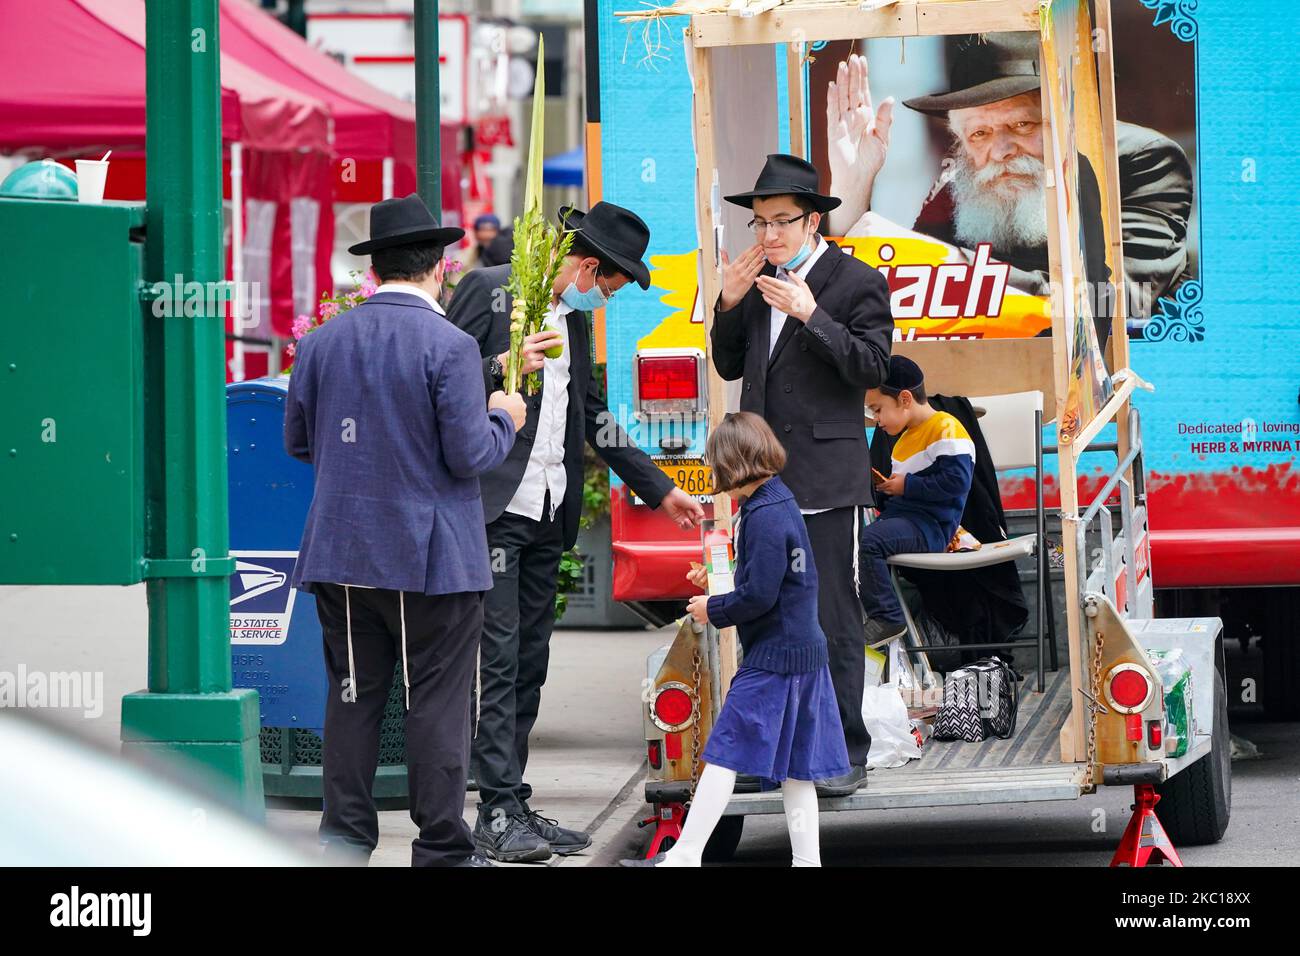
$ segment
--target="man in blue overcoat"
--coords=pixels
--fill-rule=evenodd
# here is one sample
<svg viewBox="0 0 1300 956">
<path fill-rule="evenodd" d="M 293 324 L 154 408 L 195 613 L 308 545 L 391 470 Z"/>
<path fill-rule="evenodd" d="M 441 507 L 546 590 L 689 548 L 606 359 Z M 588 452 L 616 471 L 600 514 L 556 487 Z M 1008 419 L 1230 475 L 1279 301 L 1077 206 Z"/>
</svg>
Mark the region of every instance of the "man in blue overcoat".
<svg viewBox="0 0 1300 956">
<path fill-rule="evenodd" d="M 286 402 L 284 440 L 288 453 L 314 465 L 315 487 L 292 584 L 316 595 L 329 685 L 324 726 L 322 842 L 328 855 L 366 862 L 378 841 L 378 819 L 371 790 L 377 766 L 381 719 L 397 666 L 402 674 L 411 817 L 420 829 L 412 849 L 413 866 L 492 865 L 477 854 L 462 815 L 469 755 L 469 710 L 485 593 L 492 585 L 478 477 L 503 463 L 526 416 L 522 398 L 495 392 L 486 401 L 476 340 L 447 321 L 437 301 L 444 275 L 443 246 L 463 237 L 463 229 L 441 227 L 417 195 L 380 202 L 371 210 L 370 239 L 350 248 L 353 254 L 369 254 L 381 285 L 369 299 L 300 339 Z"/>
</svg>

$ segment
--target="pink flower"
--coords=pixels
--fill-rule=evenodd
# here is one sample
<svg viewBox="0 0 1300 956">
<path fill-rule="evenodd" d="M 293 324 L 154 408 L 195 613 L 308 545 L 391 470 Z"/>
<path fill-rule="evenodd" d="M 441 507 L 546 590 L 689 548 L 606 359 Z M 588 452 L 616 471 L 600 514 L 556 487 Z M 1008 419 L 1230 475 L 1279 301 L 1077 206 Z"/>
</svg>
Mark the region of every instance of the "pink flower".
<svg viewBox="0 0 1300 956">
<path fill-rule="evenodd" d="M 368 298 L 375 293 L 378 287 L 377 281 L 372 271 L 368 270 L 363 277 L 358 290 L 362 299 Z"/>
<path fill-rule="evenodd" d="M 310 330 L 315 325 L 314 321 L 310 316 L 304 315 L 299 315 L 294 321 L 292 325 L 291 332 L 295 340 L 299 339 Z"/>
<path fill-rule="evenodd" d="M 320 303 L 318 310 L 322 322 L 334 317 L 339 314 L 340 308 L 337 302 L 330 300 L 325 300 Z"/>
<path fill-rule="evenodd" d="M 291 358 L 295 356 L 296 350 L 296 342 L 291 342 L 286 345 L 285 350 L 287 356 Z"/>
<path fill-rule="evenodd" d="M 460 260 L 448 257 L 446 261 L 446 266 L 445 268 L 446 274 L 451 275 L 458 273 L 463 268 L 463 264 Z"/>
</svg>

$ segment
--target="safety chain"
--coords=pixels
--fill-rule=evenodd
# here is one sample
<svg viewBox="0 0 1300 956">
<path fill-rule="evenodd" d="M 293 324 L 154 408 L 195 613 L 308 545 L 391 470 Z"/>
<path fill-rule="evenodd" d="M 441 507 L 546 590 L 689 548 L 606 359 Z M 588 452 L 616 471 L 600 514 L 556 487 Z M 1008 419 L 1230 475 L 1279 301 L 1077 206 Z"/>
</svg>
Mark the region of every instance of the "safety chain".
<svg viewBox="0 0 1300 956">
<path fill-rule="evenodd" d="M 1088 709 L 1088 720 L 1086 760 L 1087 764 L 1084 780 L 1085 786 L 1095 786 L 1098 781 L 1094 778 L 1097 765 L 1097 746 L 1096 742 L 1098 714 L 1106 711 L 1099 698 L 1100 692 L 1102 659 L 1104 647 L 1104 633 L 1097 628 L 1094 644 L 1094 651 L 1089 675 L 1090 681 L 1089 692 L 1085 695 L 1089 698 Z"/>
<path fill-rule="evenodd" d="M 692 752 L 690 786 L 686 806 L 689 807 L 693 800 L 699 778 L 700 767 L 701 679 L 701 657 L 699 643 L 700 637 L 696 636 L 693 649 L 693 685 L 692 744 Z"/>
</svg>

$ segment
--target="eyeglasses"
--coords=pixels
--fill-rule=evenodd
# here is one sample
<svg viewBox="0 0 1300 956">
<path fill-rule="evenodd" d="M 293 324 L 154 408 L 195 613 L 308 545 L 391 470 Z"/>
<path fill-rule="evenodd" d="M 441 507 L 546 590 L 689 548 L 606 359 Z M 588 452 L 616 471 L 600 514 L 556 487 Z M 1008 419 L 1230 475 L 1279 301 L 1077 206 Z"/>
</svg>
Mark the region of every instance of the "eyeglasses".
<svg viewBox="0 0 1300 956">
<path fill-rule="evenodd" d="M 598 272 L 595 276 L 596 285 L 601 286 L 601 292 L 605 295 L 606 301 L 611 300 L 616 290 L 610 290 L 607 281 L 603 283 L 601 281 L 604 277 Z"/>
<path fill-rule="evenodd" d="M 812 213 L 806 213 L 798 217 L 791 219 L 779 219 L 768 221 L 755 218 L 748 223 L 748 227 L 756 237 L 762 238 L 770 227 L 779 235 L 791 226 L 808 217 Z"/>
</svg>

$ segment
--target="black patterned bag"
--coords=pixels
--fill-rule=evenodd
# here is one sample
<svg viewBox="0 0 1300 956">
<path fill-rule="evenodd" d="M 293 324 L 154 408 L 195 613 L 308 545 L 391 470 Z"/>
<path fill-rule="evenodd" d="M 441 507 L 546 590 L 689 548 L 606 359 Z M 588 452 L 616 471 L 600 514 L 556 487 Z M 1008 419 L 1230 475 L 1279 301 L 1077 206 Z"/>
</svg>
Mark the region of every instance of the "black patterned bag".
<svg viewBox="0 0 1300 956">
<path fill-rule="evenodd" d="M 948 674 L 944 686 L 943 702 L 936 715 L 933 732 L 935 739 L 979 742 L 990 736 L 1006 739 L 1014 733 L 1018 709 L 1018 686 L 1015 673 L 1006 662 L 995 656 L 958 669 Z"/>
</svg>

